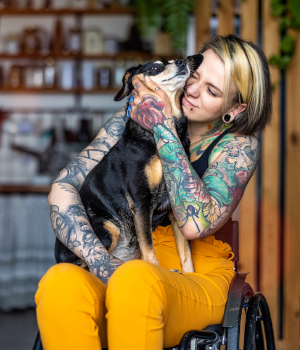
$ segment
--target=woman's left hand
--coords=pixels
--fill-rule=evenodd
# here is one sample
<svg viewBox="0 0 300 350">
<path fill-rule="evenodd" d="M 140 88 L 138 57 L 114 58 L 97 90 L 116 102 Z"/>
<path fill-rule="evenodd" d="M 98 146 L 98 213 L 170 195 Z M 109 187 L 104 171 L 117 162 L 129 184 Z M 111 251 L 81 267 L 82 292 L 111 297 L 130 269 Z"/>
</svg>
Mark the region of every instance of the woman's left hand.
<svg viewBox="0 0 300 350">
<path fill-rule="evenodd" d="M 167 94 L 154 82 L 150 78 L 146 76 L 145 81 L 147 87 L 136 77 L 132 78 L 132 83 L 134 87 L 132 94 L 133 100 L 131 103 L 131 108 L 129 112 L 130 117 L 140 125 L 146 129 L 152 131 L 154 126 L 156 126 L 159 124 L 163 124 L 166 119 L 172 118 L 172 114 L 171 107 Z"/>
</svg>

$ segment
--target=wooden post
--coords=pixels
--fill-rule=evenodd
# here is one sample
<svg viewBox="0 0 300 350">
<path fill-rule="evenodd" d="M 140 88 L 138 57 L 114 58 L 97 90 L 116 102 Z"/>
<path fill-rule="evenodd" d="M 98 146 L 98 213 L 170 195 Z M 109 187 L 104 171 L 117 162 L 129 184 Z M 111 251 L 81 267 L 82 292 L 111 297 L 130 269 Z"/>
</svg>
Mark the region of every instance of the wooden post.
<svg viewBox="0 0 300 350">
<path fill-rule="evenodd" d="M 270 67 L 273 84 L 276 85 L 273 95 L 273 118 L 272 125 L 266 129 L 263 135 L 262 152 L 262 212 L 261 243 L 261 267 L 260 276 L 261 290 L 266 297 L 270 308 L 275 337 L 278 346 L 278 308 L 279 274 L 279 265 L 278 260 L 279 244 L 279 160 L 280 156 L 279 149 L 280 143 L 279 134 L 280 85 L 278 84 L 280 79 L 280 73 L 278 69 Z M 278 21 L 270 16 L 270 0 L 263 0 L 262 6 L 263 18 L 263 49 L 267 58 L 279 51 L 279 42 Z"/>
<path fill-rule="evenodd" d="M 234 33 L 234 29 L 233 25 L 234 19 L 233 5 L 233 1 L 231 0 L 221 0 L 219 1 L 218 22 L 219 20 L 218 29 L 218 34 L 223 35 L 231 34 Z"/>
<path fill-rule="evenodd" d="M 251 272 L 247 277 L 247 281 L 256 291 L 256 267 L 255 263 L 256 253 L 256 209 L 257 205 L 256 194 L 256 172 L 248 184 L 240 205 L 239 223 L 240 225 L 240 264 L 239 271 L 242 272 Z M 258 32 L 258 2 L 255 0 L 253 1 L 247 1 L 242 3 L 241 12 L 241 38 L 250 40 L 257 44 Z"/>
<path fill-rule="evenodd" d="M 198 51 L 200 46 L 205 40 L 209 38 L 210 32 L 210 11 L 210 0 L 196 0 L 195 9 L 195 15 L 196 37 L 196 51 Z"/>
<path fill-rule="evenodd" d="M 295 55 L 286 75 L 286 150 L 285 207 L 285 226 L 284 243 L 285 247 L 284 256 L 284 317 L 283 340 L 282 349 L 299 349 L 300 329 L 300 255 L 299 251 L 300 245 L 300 213 L 299 209 L 300 205 L 300 98 L 300 37 L 298 33 Z"/>
</svg>

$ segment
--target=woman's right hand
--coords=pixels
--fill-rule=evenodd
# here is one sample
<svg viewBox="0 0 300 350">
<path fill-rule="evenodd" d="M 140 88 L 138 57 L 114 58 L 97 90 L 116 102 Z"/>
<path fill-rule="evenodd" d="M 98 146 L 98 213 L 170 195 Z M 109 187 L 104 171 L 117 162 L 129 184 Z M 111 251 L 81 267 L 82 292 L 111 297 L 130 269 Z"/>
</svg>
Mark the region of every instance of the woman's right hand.
<svg viewBox="0 0 300 350">
<path fill-rule="evenodd" d="M 90 253 L 90 257 L 86 258 L 86 262 L 89 268 L 90 272 L 98 278 L 107 286 L 110 278 L 117 268 L 125 262 L 115 257 L 108 253 L 104 253 L 102 248 L 97 242 L 95 246 Z"/>
</svg>

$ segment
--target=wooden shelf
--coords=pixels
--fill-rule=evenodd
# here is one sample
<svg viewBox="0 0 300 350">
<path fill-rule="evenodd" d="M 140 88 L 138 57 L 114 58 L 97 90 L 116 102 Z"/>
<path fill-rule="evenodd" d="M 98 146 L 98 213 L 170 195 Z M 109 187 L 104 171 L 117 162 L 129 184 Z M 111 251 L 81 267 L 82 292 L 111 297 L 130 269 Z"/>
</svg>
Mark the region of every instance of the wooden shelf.
<svg viewBox="0 0 300 350">
<path fill-rule="evenodd" d="M 40 88 L 17 88 L 3 87 L 5 88 L 0 88 L 0 94 L 3 93 L 24 93 L 28 94 L 33 93 L 48 93 L 53 94 L 57 93 L 62 94 L 60 93 L 69 94 L 79 93 L 92 94 L 109 94 L 114 93 L 114 94 L 118 92 L 120 88 L 112 88 L 104 89 L 96 88 L 98 89 L 87 90 L 80 88 L 76 88 L 68 90 L 65 90 L 57 88 L 45 89 L 47 88 L 38 89 Z"/>
<path fill-rule="evenodd" d="M 110 7 L 112 8 L 94 9 L 78 9 L 74 8 L 58 9 L 31 9 L 23 8 L 25 9 L 11 8 L 0 9 L 0 15 L 40 15 L 74 15 L 78 14 L 79 15 L 124 15 L 128 14 L 129 15 L 134 13 L 135 11 L 134 9 L 125 7 Z"/>
<path fill-rule="evenodd" d="M 0 193 L 49 193 L 51 188 L 51 186 L 45 186 L 27 185 L 0 185 Z"/>
<path fill-rule="evenodd" d="M 44 55 L 40 53 L 28 54 L 22 53 L 15 55 L 10 54 L 0 53 L 0 59 L 44 59 L 48 57 L 52 57 L 56 59 L 97 59 L 95 60 L 102 59 L 118 59 L 116 58 L 133 59 L 139 57 L 151 60 L 160 58 L 161 59 L 176 59 L 181 57 L 175 54 L 173 55 L 155 55 L 154 53 L 134 51 L 123 51 L 115 54 L 108 54 L 106 53 L 99 55 L 71 54 L 55 53 L 51 53 Z"/>
</svg>

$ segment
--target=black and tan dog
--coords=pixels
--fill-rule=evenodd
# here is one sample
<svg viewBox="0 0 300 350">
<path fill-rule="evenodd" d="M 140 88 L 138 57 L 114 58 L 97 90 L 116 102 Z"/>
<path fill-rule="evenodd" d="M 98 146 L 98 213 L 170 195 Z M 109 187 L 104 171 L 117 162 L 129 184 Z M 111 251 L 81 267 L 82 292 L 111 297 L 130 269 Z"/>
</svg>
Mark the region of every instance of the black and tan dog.
<svg viewBox="0 0 300 350">
<path fill-rule="evenodd" d="M 80 191 L 81 198 L 94 231 L 106 249 L 114 256 L 124 261 L 135 259 L 142 256 L 143 260 L 159 265 L 153 246 L 152 232 L 162 221 L 166 215 L 170 217 L 183 272 L 193 272 L 194 270 L 189 242 L 182 234 L 173 216 L 166 186 L 163 176 L 162 166 L 158 155 L 155 141 L 152 133 L 146 130 L 130 119 L 128 119 L 122 137 L 110 151 L 88 175 Z M 182 112 L 181 101 L 186 81 L 203 60 L 203 55 L 196 55 L 174 61 L 158 61 L 128 69 L 123 79 L 123 88 L 115 95 L 115 100 L 119 101 L 133 92 L 132 79 L 136 75 L 142 82 L 147 75 L 161 88 L 167 93 L 172 107 L 172 113 L 178 135 L 187 155 L 189 156 L 188 122 Z M 74 262 L 79 259 L 64 246 L 57 241 L 56 248 L 56 254 L 57 262 Z"/>
</svg>

